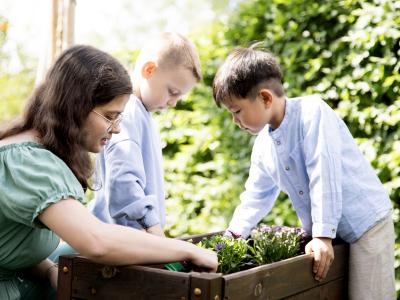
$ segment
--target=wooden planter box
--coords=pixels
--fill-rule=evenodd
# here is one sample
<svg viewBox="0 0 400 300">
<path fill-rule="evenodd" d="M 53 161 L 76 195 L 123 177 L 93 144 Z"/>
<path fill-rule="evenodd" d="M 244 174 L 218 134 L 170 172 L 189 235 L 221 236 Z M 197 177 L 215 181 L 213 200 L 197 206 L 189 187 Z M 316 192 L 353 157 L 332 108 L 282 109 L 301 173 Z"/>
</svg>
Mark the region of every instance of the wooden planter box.
<svg viewBox="0 0 400 300">
<path fill-rule="evenodd" d="M 276 299 L 308 300 L 312 299 L 337 300 L 347 299 L 348 244 L 339 244 L 334 246 L 335 259 L 325 279 L 320 282 L 315 281 L 312 272 L 312 263 L 313 259 L 311 255 L 302 255 L 274 263 L 227 275 L 211 273 L 203 273 L 193 272 L 187 273 L 175 272 L 162 269 L 158 266 L 140 266 L 112 267 L 94 263 L 83 257 L 70 255 L 60 257 L 59 264 L 58 290 L 57 299 L 97 299 L 118 300 L 123 299 L 150 300 L 154 299 L 161 300 L 219 300 Z M 190 237 L 196 243 L 208 234 Z"/>
</svg>

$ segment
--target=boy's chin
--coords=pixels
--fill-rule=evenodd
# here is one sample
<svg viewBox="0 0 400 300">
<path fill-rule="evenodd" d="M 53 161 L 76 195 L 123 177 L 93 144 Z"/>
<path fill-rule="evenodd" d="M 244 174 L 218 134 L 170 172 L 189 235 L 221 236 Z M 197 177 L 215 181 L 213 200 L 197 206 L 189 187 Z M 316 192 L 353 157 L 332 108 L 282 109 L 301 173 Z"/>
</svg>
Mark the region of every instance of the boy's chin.
<svg viewBox="0 0 400 300">
<path fill-rule="evenodd" d="M 255 136 L 259 134 L 259 131 L 247 131 L 248 133 Z"/>
<path fill-rule="evenodd" d="M 169 107 L 156 107 L 148 109 L 148 111 L 153 113 L 154 112 L 159 112 L 164 111 Z"/>
<path fill-rule="evenodd" d="M 242 128 L 242 130 L 252 135 L 259 135 L 257 134 L 261 131 L 259 130 L 254 130 L 246 128 Z"/>
</svg>

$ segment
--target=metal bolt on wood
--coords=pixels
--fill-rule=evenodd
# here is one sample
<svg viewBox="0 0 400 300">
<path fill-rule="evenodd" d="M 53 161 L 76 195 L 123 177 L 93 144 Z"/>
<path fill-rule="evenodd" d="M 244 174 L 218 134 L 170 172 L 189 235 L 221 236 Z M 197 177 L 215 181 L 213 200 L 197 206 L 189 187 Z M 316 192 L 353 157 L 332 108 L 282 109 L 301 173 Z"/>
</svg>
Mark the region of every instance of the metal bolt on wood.
<svg viewBox="0 0 400 300">
<path fill-rule="evenodd" d="M 214 300 L 220 300 L 220 299 L 219 295 L 215 295 Z"/>
<path fill-rule="evenodd" d="M 68 273 L 69 271 L 68 267 L 66 266 L 65 265 L 62 269 L 63 273 Z"/>
<path fill-rule="evenodd" d="M 101 271 L 103 278 L 105 278 L 109 279 L 113 277 L 117 274 L 118 271 L 116 267 L 110 266 L 104 266 Z"/>
<path fill-rule="evenodd" d="M 94 294 L 92 295 L 96 294 L 96 289 L 92 287 L 91 290 L 91 294 Z"/>
<path fill-rule="evenodd" d="M 195 288 L 194 291 L 194 295 L 197 296 L 201 296 L 202 292 L 200 288 Z"/>
</svg>

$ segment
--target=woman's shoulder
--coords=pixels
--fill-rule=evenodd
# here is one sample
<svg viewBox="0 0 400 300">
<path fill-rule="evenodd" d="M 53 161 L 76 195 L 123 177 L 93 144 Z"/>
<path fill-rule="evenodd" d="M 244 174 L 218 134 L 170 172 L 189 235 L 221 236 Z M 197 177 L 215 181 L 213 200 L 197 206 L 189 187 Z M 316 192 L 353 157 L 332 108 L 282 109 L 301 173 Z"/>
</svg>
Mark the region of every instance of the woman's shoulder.
<svg viewBox="0 0 400 300">
<path fill-rule="evenodd" d="M 61 159 L 38 142 L 29 140 L 9 143 L 3 143 L 0 147 L 0 186 L 5 187 L 0 190 L 0 205 L 2 208 L 2 213 L 9 219 L 15 220 L 28 226 L 41 226 L 36 220 L 37 216 L 49 205 L 57 202 L 63 199 L 74 198 L 81 202 L 84 200 L 84 193 L 81 185 L 73 173 Z"/>
<path fill-rule="evenodd" d="M 41 160 L 47 157 L 51 160 L 52 153 L 46 150 L 43 145 L 35 141 L 30 140 L 20 141 L 16 141 L 10 140 L 4 141 L 0 140 L 0 155 L 2 162 L 6 161 L 16 163 L 19 161 L 22 162 L 28 162 L 23 158 L 33 158 L 36 160 Z"/>
<path fill-rule="evenodd" d="M 36 161 L 39 160 L 52 160 L 57 159 L 55 155 L 51 152 L 46 149 L 43 145 L 36 141 L 29 140 L 23 141 L 8 141 L 0 141 L 0 157 L 2 157 L 2 160 L 11 160 L 16 162 L 23 160 L 24 163 L 28 163 L 31 158 Z"/>
<path fill-rule="evenodd" d="M 5 186 L 10 194 L 22 196 L 28 199 L 33 199 L 29 196 L 25 196 L 25 192 L 32 196 L 32 193 L 36 194 L 38 199 L 47 199 L 62 193 L 67 195 L 76 195 L 76 199 L 83 199 L 83 193 L 81 185 L 73 173 L 64 162 L 61 158 L 45 148 L 42 144 L 32 140 L 14 142 L 0 144 L 0 186 Z M 0 200 L 7 201 L 7 195 L 0 193 Z"/>
<path fill-rule="evenodd" d="M 7 173 L 7 170 L 12 173 L 23 175 L 24 173 L 27 177 L 29 174 L 34 175 L 40 170 L 46 173 L 58 174 L 71 180 L 75 181 L 76 179 L 72 172 L 64 162 L 64 161 L 52 152 L 45 148 L 45 146 L 39 143 L 37 139 L 28 138 L 20 136 L 22 137 L 14 137 L 0 140 L 0 172 Z"/>
</svg>

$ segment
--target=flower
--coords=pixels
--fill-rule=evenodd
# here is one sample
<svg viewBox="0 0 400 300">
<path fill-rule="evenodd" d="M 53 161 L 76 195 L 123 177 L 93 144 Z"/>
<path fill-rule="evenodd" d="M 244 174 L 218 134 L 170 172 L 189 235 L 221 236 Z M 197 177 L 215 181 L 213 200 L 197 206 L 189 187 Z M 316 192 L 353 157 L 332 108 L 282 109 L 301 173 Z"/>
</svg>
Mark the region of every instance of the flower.
<svg viewBox="0 0 400 300">
<path fill-rule="evenodd" d="M 218 271 L 224 274 L 228 274 L 259 265 L 271 263 L 301 254 L 301 246 L 303 242 L 303 237 L 305 237 L 304 230 L 300 228 L 293 228 L 285 226 L 270 226 L 265 224 L 261 224 L 252 230 L 250 239 L 246 240 L 239 238 L 236 239 L 226 235 L 215 235 L 204 238 L 197 245 L 217 252 L 218 260 L 219 264 Z"/>
<path fill-rule="evenodd" d="M 226 243 L 220 242 L 219 242 L 215 244 L 214 250 L 218 252 L 223 249 L 224 249 L 226 245 L 224 244 Z"/>
<path fill-rule="evenodd" d="M 260 231 L 264 233 L 267 233 L 272 231 L 271 227 L 267 225 L 263 224 L 260 226 Z"/>
</svg>

